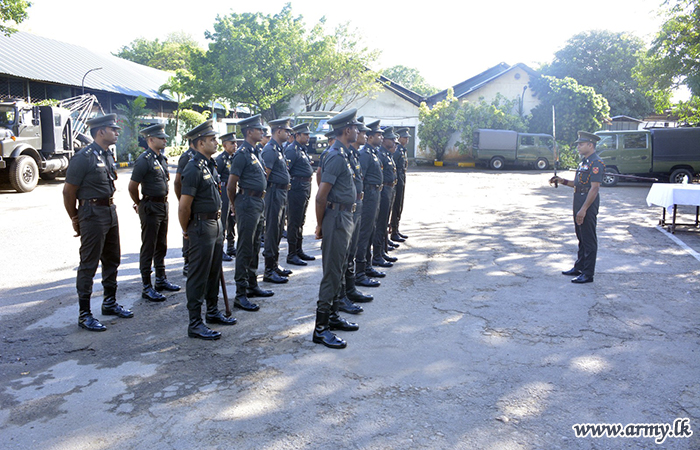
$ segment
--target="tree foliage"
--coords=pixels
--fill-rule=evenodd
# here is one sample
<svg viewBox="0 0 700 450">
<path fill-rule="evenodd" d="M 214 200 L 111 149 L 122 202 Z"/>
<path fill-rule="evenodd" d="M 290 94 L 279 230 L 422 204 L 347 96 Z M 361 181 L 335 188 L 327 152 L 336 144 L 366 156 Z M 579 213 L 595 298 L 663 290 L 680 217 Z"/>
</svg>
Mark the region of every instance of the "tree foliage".
<svg viewBox="0 0 700 450">
<path fill-rule="evenodd" d="M 187 70 L 190 66 L 191 57 L 191 53 L 199 48 L 197 43 L 189 34 L 182 32 L 176 32 L 168 35 L 164 41 L 159 41 L 159 39 L 151 40 L 140 38 L 136 39 L 126 46 L 124 46 L 114 55 L 121 58 L 154 68 L 167 71 Z"/>
<path fill-rule="evenodd" d="M 138 145 L 138 135 L 142 118 L 151 113 L 146 107 L 146 100 L 142 95 L 132 100 L 127 99 L 125 104 L 119 104 L 115 105 L 115 109 L 120 113 L 120 120 L 122 128 L 117 144 L 117 154 L 121 157 L 126 157 L 129 153 L 133 157 L 137 157 L 142 150 Z"/>
<path fill-rule="evenodd" d="M 422 102 L 419 108 L 419 115 L 420 127 L 418 128 L 419 146 L 424 151 L 430 150 L 434 153 L 436 161 L 442 161 L 450 139 L 455 132 L 458 131 L 456 120 L 459 107 L 459 101 L 455 98 L 453 89 L 449 88 L 445 99 L 435 104 L 432 108 L 428 107 L 426 103 Z"/>
<path fill-rule="evenodd" d="M 502 94 L 498 93 L 490 104 L 481 97 L 478 103 L 462 102 L 456 116 L 457 129 L 461 130 L 460 140 L 455 144 L 462 154 L 472 155 L 474 131 L 481 128 L 486 129 L 501 129 L 522 132 L 527 131 L 527 119 L 517 113 L 520 103 L 520 99 L 507 100 Z"/>
<path fill-rule="evenodd" d="M 8 36 L 17 31 L 10 23 L 14 22 L 16 24 L 23 22 L 28 16 L 27 8 L 31 7 L 31 2 L 24 0 L 0 0 L 0 32 Z"/>
<path fill-rule="evenodd" d="M 569 77 L 562 79 L 549 76 L 531 78 L 530 87 L 542 102 L 532 110 L 532 117 L 529 124 L 529 132 L 552 134 L 552 105 L 556 111 L 556 139 L 565 142 L 572 142 L 576 139 L 578 130 L 584 130 L 592 132 L 599 130 L 609 115 L 610 110 L 607 100 L 601 95 L 596 93 L 592 87 L 580 85 L 577 81 Z"/>
<path fill-rule="evenodd" d="M 642 118 L 654 111 L 655 96 L 648 91 L 654 88 L 648 85 L 648 90 L 642 87 L 634 75 L 634 70 L 646 51 L 644 43 L 640 38 L 624 32 L 619 33 L 603 30 L 596 30 L 579 33 L 570 38 L 565 46 L 556 53 L 552 63 L 541 68 L 540 73 L 562 79 L 569 77 L 575 79 L 580 85 L 593 87 L 598 94 L 603 95 L 608 101 L 612 115 L 627 115 L 633 117 Z"/>
<path fill-rule="evenodd" d="M 399 84 L 415 92 L 424 96 L 429 96 L 439 92 L 439 89 L 429 84 L 420 73 L 417 69 L 400 65 L 396 65 L 382 71 L 382 75 Z"/>
</svg>

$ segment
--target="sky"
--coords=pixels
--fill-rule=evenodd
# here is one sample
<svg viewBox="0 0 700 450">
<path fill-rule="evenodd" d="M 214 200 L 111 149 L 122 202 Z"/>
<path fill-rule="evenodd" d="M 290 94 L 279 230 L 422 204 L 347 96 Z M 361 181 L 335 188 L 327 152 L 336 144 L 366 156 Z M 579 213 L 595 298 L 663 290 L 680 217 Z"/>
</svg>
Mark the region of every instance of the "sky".
<svg viewBox="0 0 700 450">
<path fill-rule="evenodd" d="M 291 2 L 294 15 L 302 15 L 308 29 L 324 15 L 330 28 L 346 22 L 361 35 L 364 45 L 382 52 L 372 69 L 379 70 L 399 64 L 418 69 L 428 83 L 441 89 L 454 85 L 502 62 L 509 64 L 524 63 L 534 69 L 552 60 L 555 52 L 565 46 L 568 39 L 579 32 L 597 29 L 632 33 L 649 43 L 663 22 L 663 17 L 657 15 L 663 0 L 589 0 L 585 2 L 538 0 L 455 1 L 433 0 L 418 2 L 387 0 L 374 1 L 356 0 L 346 3 L 329 0 L 299 0 Z M 28 19 L 18 26 L 20 30 L 81 46 L 103 53 L 115 52 L 139 37 L 164 40 L 169 33 L 184 31 L 205 45 L 204 31 L 212 29 L 217 15 L 258 11 L 267 14 L 278 13 L 286 2 L 277 0 L 184 2 L 180 0 L 121 0 L 109 3 L 97 3 L 93 0 L 32 0 Z"/>
</svg>

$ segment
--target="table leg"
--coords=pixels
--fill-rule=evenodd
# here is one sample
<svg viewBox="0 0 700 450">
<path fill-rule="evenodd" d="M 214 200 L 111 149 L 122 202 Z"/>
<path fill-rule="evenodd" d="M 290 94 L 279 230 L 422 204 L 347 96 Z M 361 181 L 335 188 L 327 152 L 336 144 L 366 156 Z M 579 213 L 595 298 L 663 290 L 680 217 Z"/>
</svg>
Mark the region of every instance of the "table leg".
<svg viewBox="0 0 700 450">
<path fill-rule="evenodd" d="M 673 234 L 675 233 L 676 221 L 677 210 L 677 206 L 678 205 L 674 204 L 673 214 L 672 225 L 671 233 Z"/>
</svg>

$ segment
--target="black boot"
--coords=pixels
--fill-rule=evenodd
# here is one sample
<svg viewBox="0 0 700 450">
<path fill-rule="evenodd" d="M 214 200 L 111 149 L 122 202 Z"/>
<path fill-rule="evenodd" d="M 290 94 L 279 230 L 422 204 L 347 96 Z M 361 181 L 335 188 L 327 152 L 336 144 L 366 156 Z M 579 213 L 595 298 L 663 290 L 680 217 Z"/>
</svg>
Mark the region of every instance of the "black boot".
<svg viewBox="0 0 700 450">
<path fill-rule="evenodd" d="M 103 301 L 101 311 L 103 315 L 110 315 L 117 316 L 121 318 L 130 318 L 134 317 L 134 313 L 132 311 L 125 308 L 117 303 L 115 298 L 116 292 L 116 287 L 112 288 L 105 288 Z"/>
<path fill-rule="evenodd" d="M 207 311 L 205 316 L 206 320 L 206 323 L 210 324 L 231 325 L 235 325 L 237 322 L 236 318 L 232 317 L 226 317 L 218 308 L 216 304 L 212 302 L 213 304 L 207 306 Z"/>
<path fill-rule="evenodd" d="M 222 261 L 228 262 L 233 261 L 233 258 L 225 252 L 223 252 L 222 257 Z"/>
<path fill-rule="evenodd" d="M 302 244 L 302 240 L 300 240 L 298 244 L 298 247 L 297 254 L 299 258 L 305 261 L 314 261 L 316 258 L 313 256 L 307 254 L 303 251 Z"/>
<path fill-rule="evenodd" d="M 322 313 L 317 311 L 315 327 L 312 338 L 312 342 L 322 344 L 327 347 L 335 349 L 341 349 L 346 347 L 347 343 L 342 339 L 338 338 L 335 334 L 330 331 L 329 324 L 329 319 L 330 313 Z"/>
<path fill-rule="evenodd" d="M 235 242 L 233 242 L 229 241 L 227 247 L 226 254 L 232 257 L 235 257 L 236 255 L 236 251 Z"/>
<path fill-rule="evenodd" d="M 172 292 L 181 290 L 181 286 L 173 284 L 174 283 L 169 282 L 165 275 L 161 276 L 156 276 L 156 280 L 155 287 L 156 291 L 170 291 Z"/>
<path fill-rule="evenodd" d="M 246 296 L 250 298 L 251 297 L 270 297 L 274 295 L 274 291 L 268 290 L 263 289 L 256 285 L 257 286 L 247 288 L 246 291 Z"/>
<path fill-rule="evenodd" d="M 352 277 L 346 276 L 345 283 L 346 290 L 345 293 L 348 299 L 353 302 L 358 302 L 360 303 L 365 302 L 369 302 L 373 300 L 373 296 L 364 294 L 357 290 L 356 285 L 356 278 L 354 273 Z M 362 268 L 364 272 L 364 264 L 361 268 Z"/>
<path fill-rule="evenodd" d="M 331 314 L 329 316 L 329 326 L 330 330 L 353 331 L 359 330 L 359 324 L 350 322 L 338 315 L 339 305 L 338 301 L 336 300 L 333 305 Z"/>
<path fill-rule="evenodd" d="M 205 340 L 215 340 L 220 339 L 221 333 L 217 331 L 209 329 L 202 321 L 201 316 L 199 312 L 190 311 L 190 319 L 188 329 L 188 336 L 192 338 L 197 338 Z"/>
<path fill-rule="evenodd" d="M 287 277 L 293 273 L 293 271 L 282 267 L 275 263 L 274 271 L 279 275 L 283 277 Z"/>
<path fill-rule="evenodd" d="M 156 291 L 150 283 L 146 284 L 143 284 L 142 289 L 142 298 L 149 301 L 154 302 L 161 302 L 166 300 L 165 296 Z"/>
<path fill-rule="evenodd" d="M 392 241 L 401 242 L 405 242 L 405 238 L 404 238 L 397 233 L 393 233 L 390 238 Z"/>
<path fill-rule="evenodd" d="M 257 311 L 261 308 L 257 304 L 250 302 L 246 295 L 236 295 L 234 302 L 234 307 L 248 311 Z"/>
<path fill-rule="evenodd" d="M 382 258 L 387 261 L 393 263 L 398 261 L 398 258 L 387 255 L 389 254 L 384 253 L 383 255 L 382 253 Z"/>
<path fill-rule="evenodd" d="M 299 255 L 295 254 L 291 255 L 288 255 L 286 260 L 288 264 L 296 265 L 301 266 L 306 266 L 309 264 L 308 263 L 301 259 Z"/>
<path fill-rule="evenodd" d="M 79 318 L 78 322 L 80 327 L 89 331 L 101 332 L 106 330 L 106 327 L 93 317 L 89 309 L 86 311 L 80 311 Z"/>
<path fill-rule="evenodd" d="M 349 314 L 358 314 L 364 311 L 361 306 L 357 305 L 352 302 L 345 296 L 341 298 L 334 301 L 338 303 L 338 308 L 339 310 Z"/>
</svg>

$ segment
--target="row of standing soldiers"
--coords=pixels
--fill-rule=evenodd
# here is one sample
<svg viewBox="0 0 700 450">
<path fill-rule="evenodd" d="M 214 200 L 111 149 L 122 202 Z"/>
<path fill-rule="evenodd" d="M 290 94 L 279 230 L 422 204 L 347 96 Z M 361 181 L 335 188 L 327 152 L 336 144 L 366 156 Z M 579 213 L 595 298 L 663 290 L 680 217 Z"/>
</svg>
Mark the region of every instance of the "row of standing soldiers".
<svg viewBox="0 0 700 450">
<path fill-rule="evenodd" d="M 265 234 L 265 268 L 263 282 L 285 283 L 292 272 L 279 266 L 279 248 L 284 222 L 287 216 L 288 263 L 302 266 L 315 259 L 302 250 L 303 228 L 311 191 L 312 163 L 306 151 L 310 131 L 307 123 L 290 128 L 288 119 L 271 120 L 272 138 L 263 148 L 260 144 L 266 132 L 258 115 L 239 122 L 245 139 L 238 150 L 234 134 L 221 136 L 224 151 L 214 160 L 218 145 L 211 121 L 201 124 L 186 135 L 191 147 L 180 157 L 174 185 L 179 204 L 178 217 L 183 230 L 183 251 L 187 281 L 187 306 L 190 313 L 188 336 L 206 339 L 218 339 L 220 334 L 203 324 L 200 305 L 206 300 L 206 323 L 232 325 L 237 321 L 218 310 L 218 291 L 222 260 L 236 254 L 236 295 L 233 306 L 252 312 L 260 308 L 249 298 L 271 296 L 274 292 L 258 287 L 256 271 L 263 229 Z M 385 275 L 372 266 L 389 267 L 395 259 L 386 253 L 405 238 L 398 229 L 403 203 L 403 188 L 405 181 L 407 129 L 399 130 L 404 145 L 398 144 L 392 128 L 381 130 L 378 121 L 367 125 L 355 119 L 356 110 L 351 110 L 330 120 L 335 135 L 352 126 L 359 134 L 345 148 L 340 136 L 323 156 L 319 171 L 319 192 L 339 190 L 329 169 L 324 177 L 325 158 L 340 151 L 353 178 L 355 201 L 350 203 L 326 201 L 324 208 L 333 211 L 334 204 L 347 206 L 354 218 L 346 231 L 352 231 L 341 263 L 333 252 L 326 257 L 326 250 L 342 248 L 324 241 L 324 274 L 319 297 L 319 312 L 313 339 L 331 347 L 345 347 L 344 341 L 328 337 L 329 329 L 356 330 L 358 326 L 339 317 L 338 310 L 356 314 L 363 310 L 353 302 L 370 302 L 373 297 L 359 292 L 355 285 L 375 287 L 381 283 L 374 279 Z M 93 332 L 107 329 L 90 312 L 92 282 L 99 260 L 103 265 L 104 300 L 101 313 L 126 318 L 133 317 L 133 312 L 116 303 L 116 275 L 120 256 L 118 223 L 113 200 L 115 172 L 113 159 L 107 148 L 115 143 L 120 131 L 115 115 L 105 115 L 88 122 L 95 142 L 76 154 L 69 167 L 64 192 L 64 202 L 77 234 L 81 236 L 81 261 L 77 281 L 80 308 L 79 325 Z M 141 220 L 142 240 L 140 264 L 143 285 L 142 298 L 151 301 L 165 301 L 161 291 L 176 291 L 181 288 L 167 280 L 164 263 L 168 225 L 168 169 L 163 153 L 167 137 L 161 124 L 142 129 L 149 148 L 136 160 L 128 189 Z M 340 267 L 343 275 L 330 303 L 327 299 L 328 277 Z M 235 222 L 238 238 L 234 249 L 232 230 Z M 151 263 L 156 271 L 155 286 L 151 282 Z M 321 324 L 327 308 L 329 316 L 325 328 Z M 223 251 L 224 235 L 228 237 L 228 251 Z M 350 114 L 353 124 L 341 126 Z M 391 240 L 386 236 L 391 215 Z M 322 223 L 316 197 L 317 220 Z M 295 139 L 284 145 L 290 135 Z"/>
</svg>

